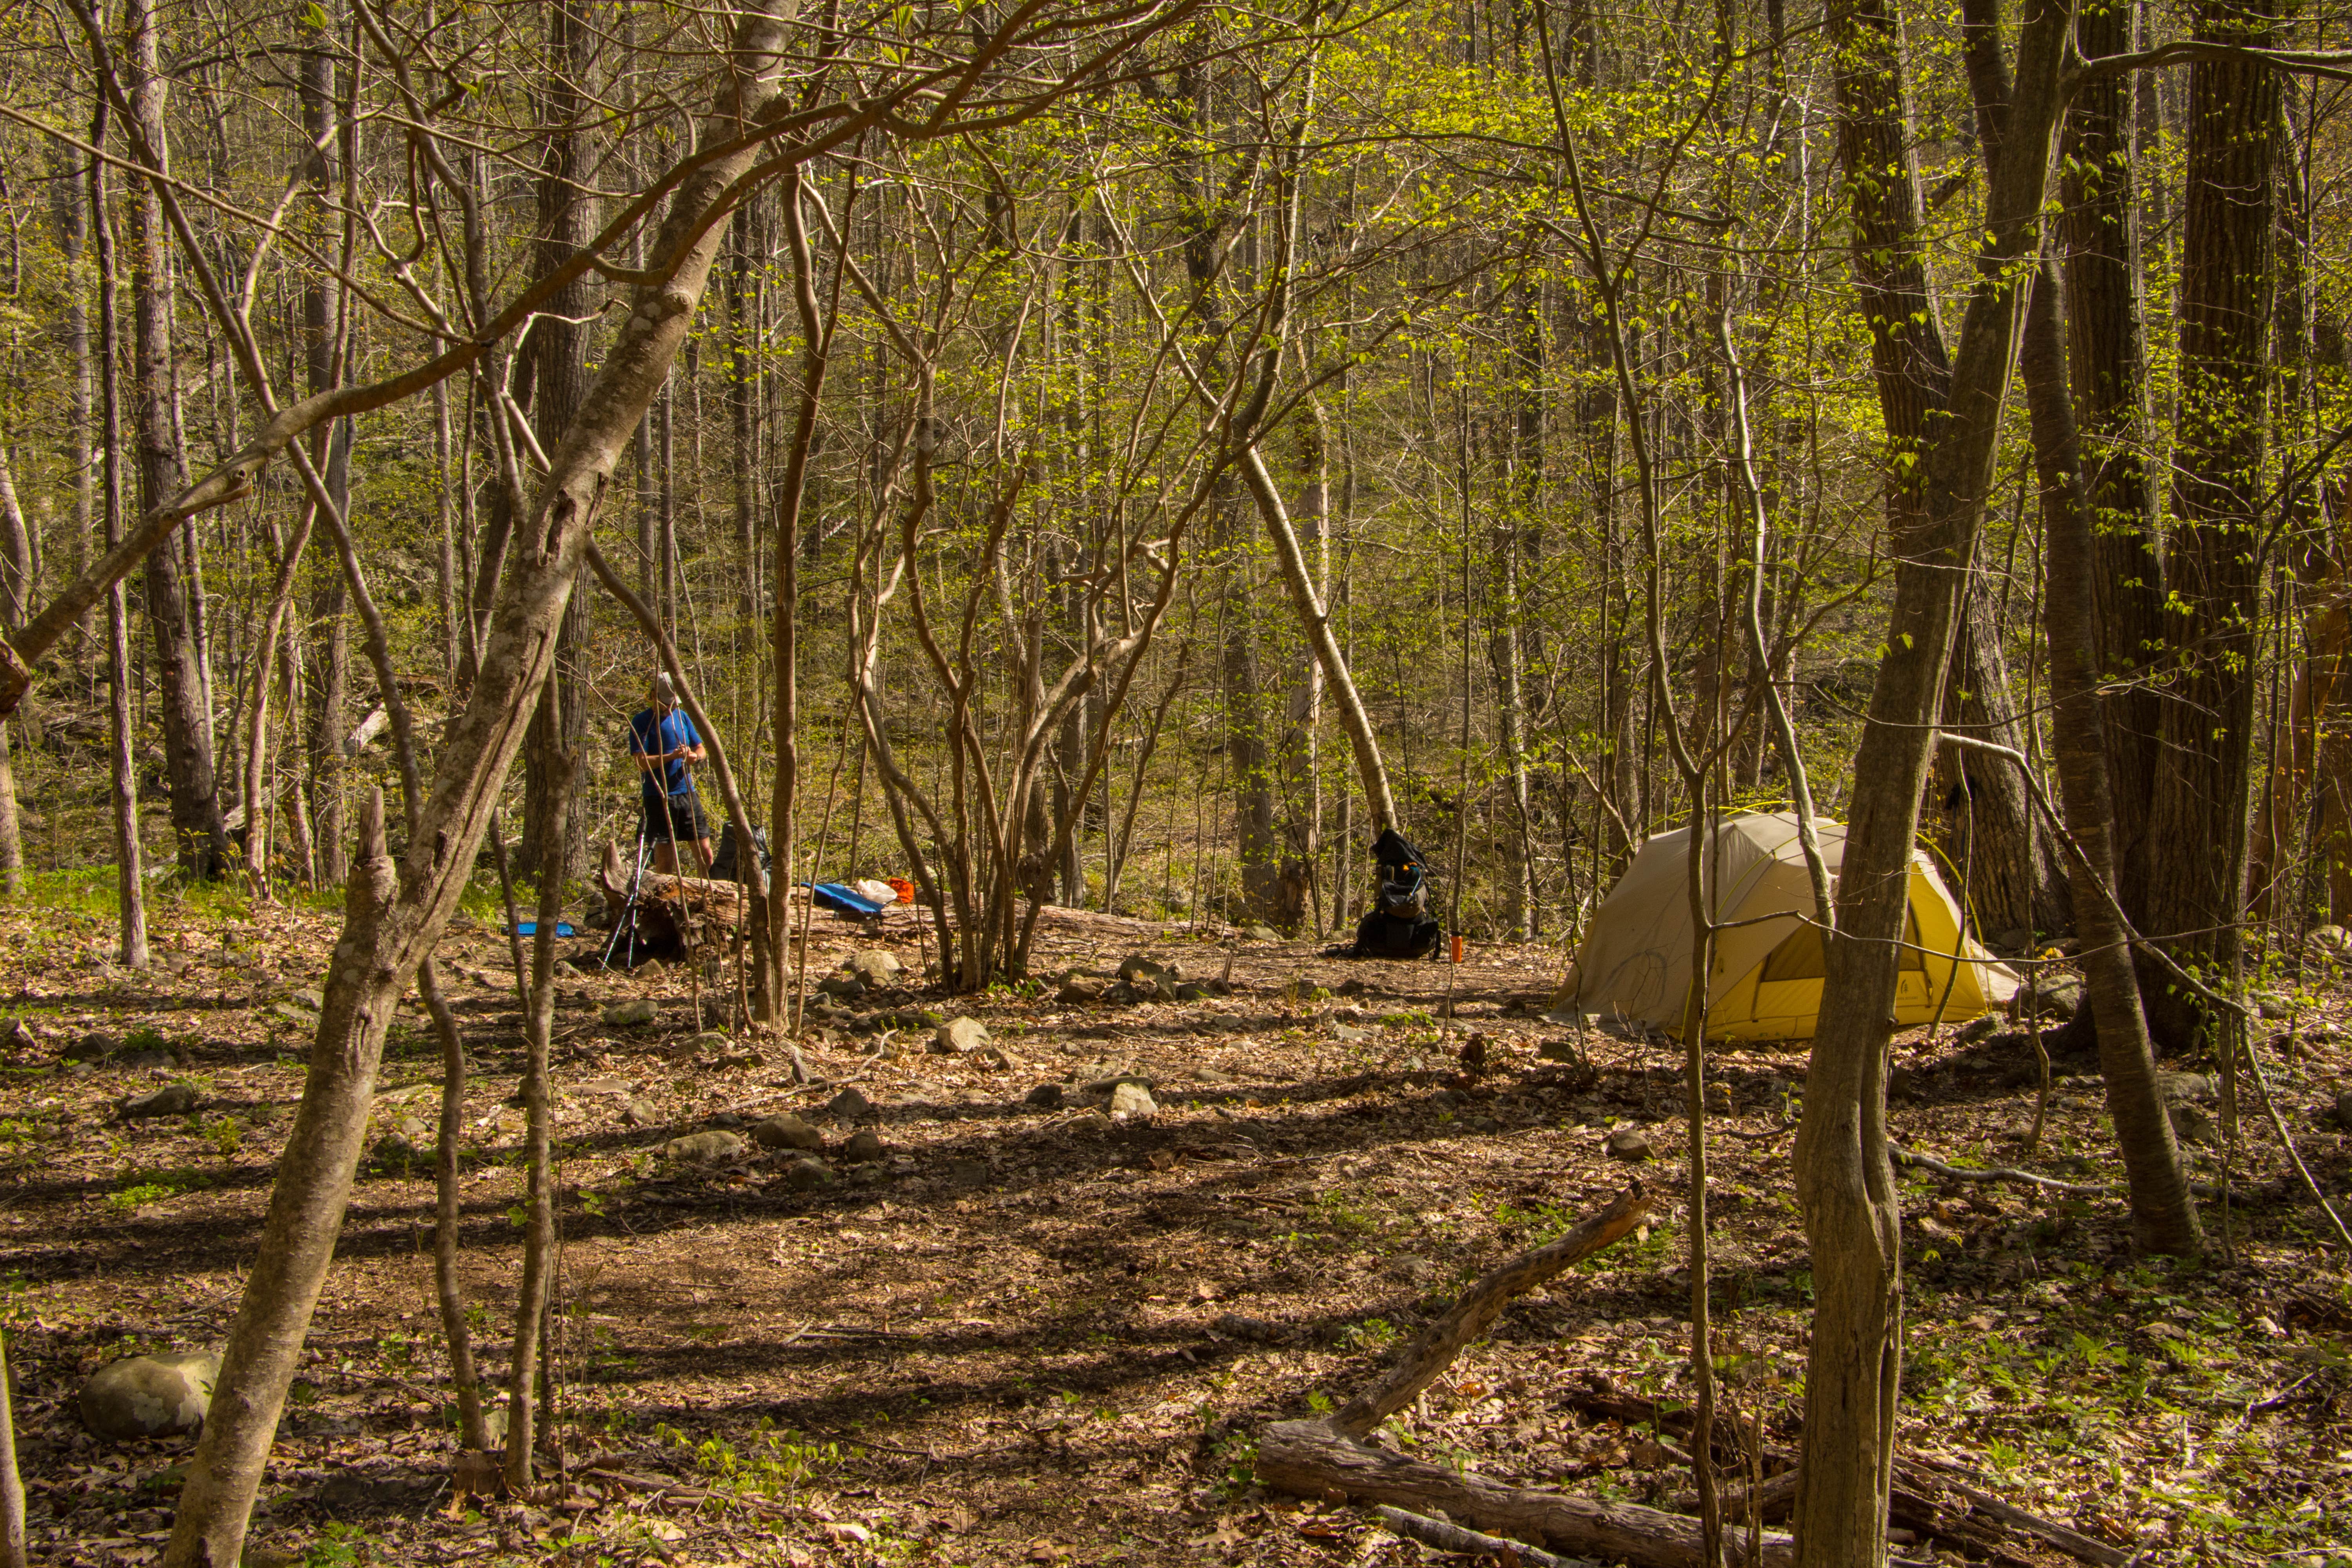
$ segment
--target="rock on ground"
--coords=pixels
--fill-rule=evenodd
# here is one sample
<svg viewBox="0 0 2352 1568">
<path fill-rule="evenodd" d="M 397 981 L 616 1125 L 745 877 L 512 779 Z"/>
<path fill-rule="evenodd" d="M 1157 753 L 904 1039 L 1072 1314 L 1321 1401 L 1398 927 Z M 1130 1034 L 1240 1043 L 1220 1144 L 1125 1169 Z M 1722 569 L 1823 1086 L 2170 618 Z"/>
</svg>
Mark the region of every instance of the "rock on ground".
<svg viewBox="0 0 2352 1568">
<path fill-rule="evenodd" d="M 1139 1083 L 1122 1081 L 1116 1085 L 1111 1092 L 1108 1109 L 1113 1115 L 1150 1116 L 1156 1114 L 1159 1108 L 1150 1091 Z"/>
<path fill-rule="evenodd" d="M 895 954 L 884 949 L 869 949 L 854 953 L 845 963 L 842 968 L 856 976 L 868 987 L 881 988 L 897 984 L 906 967 Z"/>
<path fill-rule="evenodd" d="M 130 1357 L 109 1364 L 91 1376 L 81 1391 L 78 1404 L 85 1426 L 95 1436 L 112 1441 L 193 1433 L 202 1426 L 219 1369 L 219 1356 L 205 1351 Z"/>
<path fill-rule="evenodd" d="M 846 1141 L 842 1151 L 842 1157 L 849 1163 L 866 1163 L 879 1160 L 884 1156 L 885 1148 L 877 1134 L 871 1130 L 859 1130 Z"/>
<path fill-rule="evenodd" d="M 1628 1162 L 1642 1162 L 1654 1157 L 1655 1150 L 1648 1134 L 1639 1129 L 1624 1128 L 1611 1133 L 1606 1142 L 1606 1151 L 1612 1158 Z"/>
<path fill-rule="evenodd" d="M 607 1026 L 623 1027 L 646 1026 L 654 1023 L 659 1015 L 656 1002 L 648 998 L 637 998 L 607 1005 L 601 1013 L 602 1022 Z"/>
<path fill-rule="evenodd" d="M 854 1087 L 844 1089 L 828 1101 L 825 1110 L 831 1115 L 845 1121 L 860 1120 L 872 1116 L 874 1109 L 872 1103 L 865 1094 Z"/>
<path fill-rule="evenodd" d="M 745 1151 L 745 1142 L 740 1135 L 732 1131 L 715 1130 L 680 1136 L 671 1140 L 663 1146 L 662 1154 L 667 1161 L 680 1164 L 709 1164 L 738 1157 Z"/>
<path fill-rule="evenodd" d="M 959 1055 L 967 1054 L 990 1045 L 990 1037 L 986 1028 L 976 1020 L 966 1016 L 960 1016 L 941 1025 L 935 1033 L 930 1047 L 933 1053 Z"/>
<path fill-rule="evenodd" d="M 195 1110 L 200 1102 L 202 1095 L 194 1085 L 184 1082 L 173 1082 L 125 1099 L 120 1105 L 121 1114 L 124 1120 L 185 1114 Z"/>
<path fill-rule="evenodd" d="M 751 1130 L 751 1140 L 763 1148 L 781 1149 L 820 1150 L 825 1142 L 820 1131 L 797 1115 L 786 1112 L 770 1116 L 753 1124 Z"/>
</svg>

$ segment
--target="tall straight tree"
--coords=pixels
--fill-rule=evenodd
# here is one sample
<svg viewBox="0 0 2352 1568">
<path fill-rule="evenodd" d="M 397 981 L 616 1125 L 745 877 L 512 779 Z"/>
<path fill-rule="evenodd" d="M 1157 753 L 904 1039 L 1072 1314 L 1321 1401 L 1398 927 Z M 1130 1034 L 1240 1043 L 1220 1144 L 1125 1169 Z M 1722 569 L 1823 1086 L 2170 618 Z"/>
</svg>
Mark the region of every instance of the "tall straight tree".
<svg viewBox="0 0 2352 1568">
<path fill-rule="evenodd" d="M 216 791 L 213 729 L 177 539 L 148 553 L 144 565 L 147 617 L 155 646 L 155 675 L 172 821 L 179 866 L 191 876 L 210 880 L 227 868 L 231 856 Z M 177 426 L 172 337 L 173 303 L 171 245 L 159 201 L 149 183 L 142 181 L 126 213 L 131 254 L 134 337 L 132 389 L 140 510 L 149 511 L 183 488 L 184 474 Z M 122 10 L 124 89 L 146 144 L 160 151 L 167 146 L 157 9 L 152 0 L 126 0 Z"/>
<path fill-rule="evenodd" d="M 2166 555 L 2159 752 L 2147 810 L 2148 839 L 2164 852 L 2147 857 L 2146 908 L 2134 913 L 2144 935 L 2170 942 L 2177 959 L 2228 973 L 2237 954 L 2243 906 L 2264 545 L 2274 230 L 2282 132 L 2279 73 L 2260 59 L 2201 57 L 2190 67 L 2186 187 L 2179 299 L 2179 395 L 2173 462 L 2172 526 Z M 2274 46 L 2292 8 L 2270 0 L 2204 0 L 2196 16 L 2197 40 L 2259 48 Z M 2197 1000 L 2144 964 L 2141 991 L 2152 1030 L 2160 1044 L 2182 1049 L 2193 1043 L 2202 1015 Z"/>
<path fill-rule="evenodd" d="M 2052 158 L 2063 47 L 2073 13 L 2068 0 L 2026 0 L 2009 125 L 1991 166 L 1970 291 L 1937 419 L 1923 419 L 1916 506 L 1890 508 L 1887 552 L 1895 562 L 1894 602 L 1860 744 L 1832 930 L 1825 939 L 1825 979 L 1795 1156 L 1797 1185 L 1813 1263 L 1816 1307 L 1806 1386 L 1804 1447 L 1794 1522 L 1804 1562 L 1826 1568 L 1874 1568 L 1884 1563 L 1902 1361 L 1901 1214 L 1887 1146 L 1885 1074 L 1916 833 L 1975 540 L 1989 492 Z M 1909 95 L 1895 11 L 1881 0 L 1863 0 L 1833 15 L 1839 55 L 1838 101 L 1862 286 L 1877 268 L 1916 268 L 1923 247 L 1917 227 L 1885 207 L 1884 194 L 1910 187 Z M 1872 310 L 1873 351 L 1883 385 L 1907 398 L 1926 394 L 1916 348 L 1899 339 L 1902 319 Z"/>
<path fill-rule="evenodd" d="M 104 640 L 109 693 L 110 799 L 119 903 L 119 958 L 128 966 L 143 969 L 148 962 L 137 773 L 135 755 L 127 602 L 119 576 L 107 589 Z M 116 253 L 112 237 L 107 163 L 95 151 L 88 161 L 86 174 L 96 266 L 97 341 L 100 405 L 101 502 L 107 547 L 114 549 L 122 532 L 123 485 L 120 459 L 123 445 Z M 110 105 L 101 97 L 93 117 L 89 143 L 94 150 L 107 147 Z"/>
<path fill-rule="evenodd" d="M 319 574 L 310 608 L 315 672 L 310 729 L 310 814 L 318 876 L 324 882 L 343 880 L 350 661 L 346 584 L 331 565 Z M 311 148 L 306 169 L 311 231 L 322 238 L 334 206 L 334 182 L 351 153 L 351 129 L 338 115 L 335 61 L 340 53 L 326 13 L 312 6 L 309 47 L 301 55 L 298 74 L 300 119 Z M 301 300 L 302 332 L 310 389 L 315 396 L 337 384 L 343 375 L 348 336 L 341 281 L 325 270 L 314 270 Z M 328 503 L 349 517 L 352 424 L 339 419 L 321 431 L 312 458 L 320 467 Z"/>
<path fill-rule="evenodd" d="M 587 112 L 597 40 L 586 0 L 548 0 L 547 59 L 541 88 L 546 139 L 538 194 L 540 271 L 553 273 L 593 238 L 596 226 L 593 140 Z M 585 773 L 568 760 L 577 754 L 586 733 L 587 683 L 580 665 L 587 648 L 592 599 L 574 593 L 562 625 L 557 656 L 562 678 L 549 681 L 535 712 L 525 749 L 524 831 L 520 867 L 526 874 L 568 876 L 577 868 L 587 837 L 576 781 Z M 584 277 L 557 293 L 533 324 L 525 349 L 533 362 L 533 419 L 543 445 L 551 446 L 574 417 L 588 391 L 587 355 L 595 307 L 594 289 Z M 567 865 L 549 867 L 545 851 L 551 844 L 564 845 Z M 560 833 L 554 823 L 559 815 L 567 819 Z"/>
</svg>

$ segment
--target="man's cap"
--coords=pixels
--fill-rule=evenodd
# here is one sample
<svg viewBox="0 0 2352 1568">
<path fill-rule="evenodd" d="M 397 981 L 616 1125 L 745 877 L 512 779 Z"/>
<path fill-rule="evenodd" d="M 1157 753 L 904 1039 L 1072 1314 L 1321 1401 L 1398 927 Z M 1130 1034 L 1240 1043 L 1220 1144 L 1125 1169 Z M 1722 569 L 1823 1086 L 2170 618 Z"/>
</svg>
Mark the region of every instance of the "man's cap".
<svg viewBox="0 0 2352 1568">
<path fill-rule="evenodd" d="M 651 684 L 650 696 L 652 703 L 657 707 L 676 705 L 677 699 L 670 678 L 667 672 L 656 674 Z"/>
</svg>

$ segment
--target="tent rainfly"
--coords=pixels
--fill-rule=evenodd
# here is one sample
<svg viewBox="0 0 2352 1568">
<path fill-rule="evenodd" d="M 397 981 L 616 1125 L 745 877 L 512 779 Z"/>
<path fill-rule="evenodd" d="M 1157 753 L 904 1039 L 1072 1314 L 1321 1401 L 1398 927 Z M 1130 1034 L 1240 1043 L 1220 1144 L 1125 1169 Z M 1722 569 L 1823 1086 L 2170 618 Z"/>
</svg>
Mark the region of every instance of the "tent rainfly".
<svg viewBox="0 0 2352 1568">
<path fill-rule="evenodd" d="M 1706 1031 L 1710 1036 L 1765 1040 L 1810 1038 L 1816 1031 L 1824 977 L 1822 931 L 1800 917 L 1816 909 L 1794 815 L 1769 812 L 1720 819 L 1702 872 L 1718 929 L 1708 985 Z M 1598 909 L 1561 991 L 1585 1014 L 1622 1018 L 1679 1035 L 1690 977 L 1693 945 L 1686 864 L 1692 829 L 1688 826 L 1649 838 Z M 2019 978 L 1964 931 L 1959 908 L 1925 855 L 1915 851 L 1895 1004 L 1899 1026 L 1969 1020 L 2007 1003 L 2018 989 Z M 1833 888 L 1844 848 L 1845 826 L 1820 820 L 1816 828 Z"/>
</svg>

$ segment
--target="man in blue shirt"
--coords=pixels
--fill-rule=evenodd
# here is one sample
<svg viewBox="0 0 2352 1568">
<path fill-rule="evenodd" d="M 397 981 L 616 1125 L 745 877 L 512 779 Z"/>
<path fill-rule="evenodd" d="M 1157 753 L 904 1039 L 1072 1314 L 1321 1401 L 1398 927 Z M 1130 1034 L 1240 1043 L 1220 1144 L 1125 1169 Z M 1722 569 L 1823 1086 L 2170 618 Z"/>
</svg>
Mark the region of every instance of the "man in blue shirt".
<svg viewBox="0 0 2352 1568">
<path fill-rule="evenodd" d="M 656 869 L 669 874 L 677 873 L 677 842 L 693 842 L 702 870 L 707 874 L 713 859 L 709 826 L 688 767 L 705 759 L 705 748 L 690 717 L 678 707 L 669 677 L 665 672 L 655 677 L 648 708 L 635 714 L 630 721 L 629 750 L 640 771 L 642 808 L 646 836 L 656 846 Z"/>
</svg>

